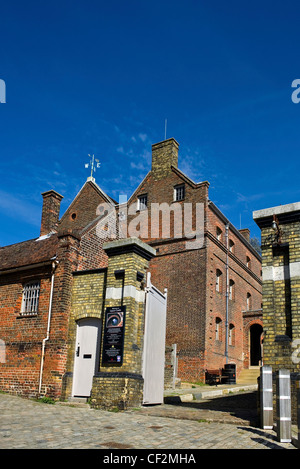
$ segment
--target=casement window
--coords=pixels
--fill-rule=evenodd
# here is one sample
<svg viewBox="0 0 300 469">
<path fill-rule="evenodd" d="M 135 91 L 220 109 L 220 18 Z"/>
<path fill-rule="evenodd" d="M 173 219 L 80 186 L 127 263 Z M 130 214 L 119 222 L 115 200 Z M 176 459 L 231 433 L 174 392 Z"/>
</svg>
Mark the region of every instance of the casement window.
<svg viewBox="0 0 300 469">
<path fill-rule="evenodd" d="M 183 184 L 179 185 L 174 187 L 174 201 L 179 201 L 184 200 L 185 196 L 185 185 Z"/>
<path fill-rule="evenodd" d="M 145 195 L 138 196 L 137 210 L 141 210 L 140 211 L 148 209 L 147 208 L 147 194 L 143 194 Z"/>
<path fill-rule="evenodd" d="M 222 288 L 221 281 L 222 273 L 218 268 L 216 271 L 216 290 L 217 292 L 221 292 L 221 286 Z"/>
<path fill-rule="evenodd" d="M 32 315 L 36 315 L 38 311 L 39 298 L 40 286 L 40 282 L 38 281 L 33 281 L 24 285 L 23 292 L 21 310 L 21 315 L 26 316 Z"/>
</svg>

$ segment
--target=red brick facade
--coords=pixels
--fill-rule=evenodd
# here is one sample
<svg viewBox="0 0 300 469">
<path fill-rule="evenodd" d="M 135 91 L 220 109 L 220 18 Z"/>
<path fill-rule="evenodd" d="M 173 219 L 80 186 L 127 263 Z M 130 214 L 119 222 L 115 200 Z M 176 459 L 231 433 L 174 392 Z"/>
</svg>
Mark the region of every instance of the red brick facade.
<svg viewBox="0 0 300 469">
<path fill-rule="evenodd" d="M 232 225 L 208 198 L 209 182 L 194 183 L 177 168 L 178 144 L 173 138 L 153 146 L 152 169 L 129 200 L 127 206 L 118 207 L 92 180 L 87 181 L 62 218 L 58 221 L 61 196 L 54 191 L 44 193 L 41 233 L 42 239 L 28 241 L 0 249 L 0 340 L 5 343 L 5 361 L 0 364 L 0 389 L 29 396 L 41 393 L 60 397 L 67 367 L 69 346 L 68 337 L 73 276 L 73 272 L 107 267 L 107 257 L 102 248 L 103 243 L 112 236 L 111 226 L 116 225 L 115 236 L 133 236 L 130 232 L 135 227 L 136 235 L 156 249 L 156 256 L 150 262 L 151 279 L 154 285 L 161 290 L 168 289 L 167 329 L 166 337 L 167 345 L 177 344 L 178 356 L 178 376 L 184 381 L 203 381 L 205 368 L 222 367 L 225 362 L 225 333 L 228 328 L 228 361 L 236 363 L 238 372 L 243 368 L 251 365 L 250 348 L 250 327 L 254 324 L 261 324 L 261 258 L 247 240 L 248 232 L 241 233 Z M 193 210 L 190 230 L 198 229 L 196 204 L 201 204 L 204 213 L 203 238 L 198 248 L 188 243 L 187 231 L 179 236 L 175 218 L 171 215 L 170 234 L 166 234 L 163 219 L 153 215 L 154 205 L 164 203 L 172 210 L 180 206 L 183 223 L 185 204 L 190 203 Z M 31 280 L 39 280 L 39 302 L 37 314 L 27 315 L 20 314 L 24 286 Z M 135 212 L 139 196 L 147 196 L 147 210 Z M 109 203 L 116 213 L 115 219 L 100 208 Z M 182 200 L 174 201 L 177 187 L 183 188 Z M 226 287 L 228 283 L 228 327 L 226 330 Z M 51 302 L 51 330 L 47 338 L 47 327 Z M 52 302 L 51 298 L 51 279 L 54 271 L 54 284 Z M 41 362 L 44 341 L 45 347 L 45 361 Z M 148 223 L 137 223 L 144 218 L 148 218 Z M 128 210 L 128 218 L 119 216 Z M 53 261 L 58 261 L 53 272 Z M 228 241 L 225 235 L 228 225 Z"/>
</svg>

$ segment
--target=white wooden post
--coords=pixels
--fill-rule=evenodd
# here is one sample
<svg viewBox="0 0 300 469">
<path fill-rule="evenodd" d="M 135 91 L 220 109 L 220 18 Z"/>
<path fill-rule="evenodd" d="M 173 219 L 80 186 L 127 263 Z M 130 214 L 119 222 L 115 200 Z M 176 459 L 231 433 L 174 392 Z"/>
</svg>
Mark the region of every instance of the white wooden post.
<svg viewBox="0 0 300 469">
<path fill-rule="evenodd" d="M 264 429 L 273 429 L 273 404 L 272 371 L 272 366 L 261 366 L 260 385 L 260 404 L 261 426 Z"/>
<path fill-rule="evenodd" d="M 286 369 L 281 369 L 277 374 L 277 437 L 278 441 L 283 442 L 291 442 L 291 394 L 290 375 L 290 371 Z"/>
</svg>

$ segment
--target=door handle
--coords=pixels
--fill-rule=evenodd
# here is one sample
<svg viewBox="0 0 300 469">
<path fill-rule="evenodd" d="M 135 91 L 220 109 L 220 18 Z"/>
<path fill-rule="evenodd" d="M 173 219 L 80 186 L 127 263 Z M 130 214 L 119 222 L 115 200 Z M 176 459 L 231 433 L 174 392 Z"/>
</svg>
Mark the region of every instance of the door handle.
<svg viewBox="0 0 300 469">
<path fill-rule="evenodd" d="M 76 352 L 76 356 L 79 357 L 80 353 L 80 346 L 78 345 Z"/>
</svg>

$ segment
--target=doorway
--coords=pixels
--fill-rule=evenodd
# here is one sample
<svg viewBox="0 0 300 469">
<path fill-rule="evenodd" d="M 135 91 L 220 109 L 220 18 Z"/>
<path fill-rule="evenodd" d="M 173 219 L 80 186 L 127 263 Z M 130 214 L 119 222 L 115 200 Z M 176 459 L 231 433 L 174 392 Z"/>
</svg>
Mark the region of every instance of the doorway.
<svg viewBox="0 0 300 469">
<path fill-rule="evenodd" d="M 86 318 L 78 321 L 77 326 L 74 366 L 73 388 L 72 395 L 80 397 L 89 397 L 91 393 L 93 377 L 96 371 L 96 369 L 99 363 L 100 341 L 101 335 L 101 320 L 96 318 Z"/>
<path fill-rule="evenodd" d="M 253 324 L 250 328 L 250 366 L 259 366 L 261 365 L 262 357 L 262 341 L 263 327 L 259 324 Z"/>
</svg>

